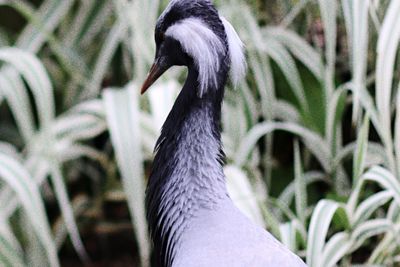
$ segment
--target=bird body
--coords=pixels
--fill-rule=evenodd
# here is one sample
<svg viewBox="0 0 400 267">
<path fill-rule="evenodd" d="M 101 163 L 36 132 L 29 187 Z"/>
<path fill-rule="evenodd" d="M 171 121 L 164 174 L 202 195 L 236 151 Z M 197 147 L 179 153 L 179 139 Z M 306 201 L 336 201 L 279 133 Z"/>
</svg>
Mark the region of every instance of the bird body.
<svg viewBox="0 0 400 267">
<path fill-rule="evenodd" d="M 203 267 L 207 266 L 224 267 L 287 267 L 305 266 L 303 262 L 275 239 L 272 235 L 260 227 L 254 224 L 237 209 L 229 198 L 220 201 L 212 210 L 203 210 L 197 213 L 197 216 L 191 221 L 190 225 L 182 236 L 180 245 L 177 248 L 178 252 L 173 266 L 180 267 L 188 266 L 193 267 Z"/>
<path fill-rule="evenodd" d="M 220 125 L 221 109 L 225 86 L 229 73 L 234 80 L 244 73 L 245 65 L 241 42 L 233 28 L 225 19 L 221 18 L 209 0 L 172 0 L 157 22 L 155 38 L 157 46 L 155 62 L 142 89 L 143 93 L 164 72 L 173 65 L 188 66 L 188 75 L 185 84 L 164 124 L 156 146 L 156 153 L 148 185 L 146 197 L 147 215 L 151 234 L 156 252 L 159 257 L 161 266 L 170 267 L 222 267 L 226 266 L 283 267 L 305 267 L 304 263 L 266 231 L 253 223 L 237 209 L 230 198 L 226 188 L 223 166 L 224 155 L 222 150 Z"/>
</svg>

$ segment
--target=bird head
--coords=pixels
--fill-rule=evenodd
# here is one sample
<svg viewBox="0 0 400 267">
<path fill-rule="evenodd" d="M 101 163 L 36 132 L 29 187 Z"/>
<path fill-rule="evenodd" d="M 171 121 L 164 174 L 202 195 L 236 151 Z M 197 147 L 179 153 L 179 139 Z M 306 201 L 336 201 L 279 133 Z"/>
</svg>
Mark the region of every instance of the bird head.
<svg viewBox="0 0 400 267">
<path fill-rule="evenodd" d="M 232 26 L 227 20 L 220 16 L 210 0 L 171 0 L 169 4 L 157 21 L 155 32 L 156 52 L 155 60 L 151 68 L 147 78 L 142 87 L 141 93 L 143 94 L 163 73 L 173 66 L 186 66 L 190 69 L 195 69 L 198 74 L 197 82 L 198 80 L 197 92 L 200 97 L 209 90 L 217 89 L 221 80 L 226 81 L 219 76 L 224 75 L 224 70 L 230 69 L 230 76 L 235 84 L 239 82 L 245 74 L 246 66 L 243 48 L 243 44 Z"/>
</svg>

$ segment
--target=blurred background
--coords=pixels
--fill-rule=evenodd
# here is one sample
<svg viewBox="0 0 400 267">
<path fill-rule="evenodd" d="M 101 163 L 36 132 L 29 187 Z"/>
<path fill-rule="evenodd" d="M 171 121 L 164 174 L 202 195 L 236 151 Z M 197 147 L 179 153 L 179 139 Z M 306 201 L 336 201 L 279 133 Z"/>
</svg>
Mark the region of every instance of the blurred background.
<svg viewBox="0 0 400 267">
<path fill-rule="evenodd" d="M 223 142 L 227 160 L 225 169 L 230 193 L 235 202 L 252 220 L 266 228 L 313 267 L 354 266 L 400 266 L 400 62 L 399 57 L 400 23 L 400 0 L 214 0 L 219 12 L 234 25 L 246 46 L 248 69 L 246 80 L 235 89 L 227 87 L 223 109 Z M 139 88 L 154 58 L 154 26 L 157 18 L 167 4 L 168 0 L 0 0 L 0 266 L 151 266 L 151 251 L 144 211 L 144 194 L 153 156 L 153 147 L 161 127 L 185 78 L 185 69 L 171 69 L 145 96 L 139 97 Z"/>
</svg>

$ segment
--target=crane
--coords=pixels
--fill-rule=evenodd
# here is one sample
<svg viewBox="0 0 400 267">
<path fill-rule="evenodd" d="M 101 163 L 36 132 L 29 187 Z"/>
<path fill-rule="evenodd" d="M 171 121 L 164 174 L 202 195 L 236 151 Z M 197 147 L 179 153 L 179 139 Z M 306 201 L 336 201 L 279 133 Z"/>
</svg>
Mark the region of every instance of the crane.
<svg viewBox="0 0 400 267">
<path fill-rule="evenodd" d="M 173 66 L 186 66 L 188 70 L 187 79 L 174 104 L 162 128 L 160 136 L 156 144 L 155 155 L 146 193 L 147 218 L 156 253 L 159 257 L 161 266 L 170 267 L 301 267 L 306 266 L 302 260 L 288 249 L 263 228 L 252 223 L 233 203 L 227 191 L 223 170 L 224 154 L 222 149 L 220 124 L 222 103 L 225 85 L 229 76 L 236 83 L 244 77 L 246 65 L 242 42 L 230 23 L 220 16 L 210 0 L 172 0 L 158 19 L 155 30 L 156 54 L 154 63 L 141 89 L 142 94 L 166 71 Z"/>
</svg>

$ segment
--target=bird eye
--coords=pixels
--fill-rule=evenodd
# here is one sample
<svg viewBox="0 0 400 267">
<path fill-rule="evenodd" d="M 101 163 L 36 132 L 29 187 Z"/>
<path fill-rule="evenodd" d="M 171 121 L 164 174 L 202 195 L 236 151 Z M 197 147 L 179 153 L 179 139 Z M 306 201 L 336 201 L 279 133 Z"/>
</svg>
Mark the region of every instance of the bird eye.
<svg viewBox="0 0 400 267">
<path fill-rule="evenodd" d="M 164 41 L 165 37 L 165 33 L 164 32 L 160 32 L 156 34 L 156 38 L 155 38 L 157 43 L 160 43 Z"/>
</svg>

